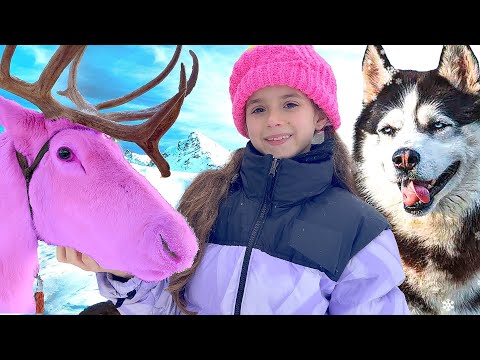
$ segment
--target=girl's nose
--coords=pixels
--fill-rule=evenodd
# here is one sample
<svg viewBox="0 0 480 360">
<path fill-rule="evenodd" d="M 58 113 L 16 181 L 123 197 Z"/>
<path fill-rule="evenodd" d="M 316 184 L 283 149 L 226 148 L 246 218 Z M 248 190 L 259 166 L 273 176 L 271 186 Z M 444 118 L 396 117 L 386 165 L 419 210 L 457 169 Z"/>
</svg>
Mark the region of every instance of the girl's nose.
<svg viewBox="0 0 480 360">
<path fill-rule="evenodd" d="M 282 119 L 281 115 L 277 112 L 273 111 L 272 110 L 269 114 L 267 121 L 267 125 L 270 127 L 272 127 L 279 126 L 281 123 L 282 125 Z"/>
</svg>

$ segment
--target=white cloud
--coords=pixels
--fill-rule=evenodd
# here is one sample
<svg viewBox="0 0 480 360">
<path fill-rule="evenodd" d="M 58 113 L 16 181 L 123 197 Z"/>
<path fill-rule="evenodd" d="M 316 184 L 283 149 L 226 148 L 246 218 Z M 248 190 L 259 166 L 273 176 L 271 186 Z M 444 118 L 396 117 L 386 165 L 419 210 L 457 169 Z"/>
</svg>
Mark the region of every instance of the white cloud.
<svg viewBox="0 0 480 360">
<path fill-rule="evenodd" d="M 28 54 L 33 55 L 35 61 L 34 65 L 38 65 L 45 66 L 48 62 L 54 53 L 56 49 L 56 46 L 55 48 L 49 47 L 51 48 L 46 48 L 42 46 L 38 45 L 29 45 L 27 46 L 23 46 L 19 47 L 20 50 L 20 48 Z"/>
<path fill-rule="evenodd" d="M 148 53 L 149 52 L 153 53 L 154 59 L 154 63 L 164 63 L 169 61 L 170 59 L 170 55 L 167 56 L 167 50 L 165 46 L 155 45 L 143 45 L 145 46 L 140 46 L 140 47 L 145 49 Z"/>
</svg>

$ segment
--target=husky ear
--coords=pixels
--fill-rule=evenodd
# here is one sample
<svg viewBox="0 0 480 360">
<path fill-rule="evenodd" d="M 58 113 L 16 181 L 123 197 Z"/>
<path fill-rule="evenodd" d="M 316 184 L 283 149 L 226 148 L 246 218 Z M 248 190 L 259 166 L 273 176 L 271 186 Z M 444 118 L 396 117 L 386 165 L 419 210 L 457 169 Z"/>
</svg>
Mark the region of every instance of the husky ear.
<svg viewBox="0 0 480 360">
<path fill-rule="evenodd" d="M 385 85 L 391 82 L 394 70 L 385 54 L 384 48 L 380 45 L 368 45 L 365 52 L 362 64 L 363 80 L 364 80 L 363 91 L 363 103 L 366 104 L 370 102 L 376 98 Z"/>
<path fill-rule="evenodd" d="M 444 45 L 442 51 L 439 64 L 437 70 L 439 74 L 447 79 L 452 85 L 461 90 L 468 93 L 477 93 L 480 91 L 479 76 L 480 74 L 478 61 L 469 45 Z"/>
</svg>

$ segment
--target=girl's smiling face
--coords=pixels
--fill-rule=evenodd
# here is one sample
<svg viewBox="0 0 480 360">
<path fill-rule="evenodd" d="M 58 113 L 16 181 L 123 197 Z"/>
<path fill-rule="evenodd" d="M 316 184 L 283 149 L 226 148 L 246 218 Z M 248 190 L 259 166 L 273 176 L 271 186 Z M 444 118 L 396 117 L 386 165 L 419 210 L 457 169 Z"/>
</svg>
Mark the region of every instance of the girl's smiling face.
<svg viewBox="0 0 480 360">
<path fill-rule="evenodd" d="M 327 122 L 327 118 L 304 93 L 288 86 L 270 86 L 252 93 L 246 105 L 246 121 L 249 138 L 256 149 L 263 154 L 270 154 L 277 158 L 290 158 L 310 150 L 312 139 L 316 130 L 322 130 Z"/>
</svg>

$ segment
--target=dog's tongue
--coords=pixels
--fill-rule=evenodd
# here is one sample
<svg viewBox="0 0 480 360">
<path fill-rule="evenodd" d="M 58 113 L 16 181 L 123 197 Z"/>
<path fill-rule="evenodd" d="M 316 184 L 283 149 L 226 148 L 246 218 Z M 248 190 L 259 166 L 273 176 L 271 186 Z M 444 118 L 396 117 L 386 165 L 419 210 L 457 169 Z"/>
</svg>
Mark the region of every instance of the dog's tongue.
<svg viewBox="0 0 480 360">
<path fill-rule="evenodd" d="M 406 187 L 402 181 L 401 189 L 403 197 L 403 201 L 406 206 L 411 206 L 419 200 L 423 203 L 428 203 L 430 200 L 430 194 L 427 188 L 422 185 L 411 180 L 409 180 Z"/>
</svg>

